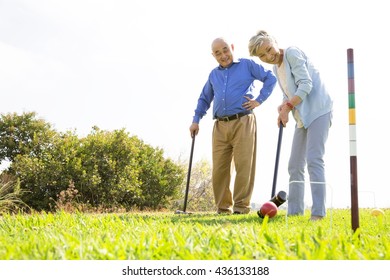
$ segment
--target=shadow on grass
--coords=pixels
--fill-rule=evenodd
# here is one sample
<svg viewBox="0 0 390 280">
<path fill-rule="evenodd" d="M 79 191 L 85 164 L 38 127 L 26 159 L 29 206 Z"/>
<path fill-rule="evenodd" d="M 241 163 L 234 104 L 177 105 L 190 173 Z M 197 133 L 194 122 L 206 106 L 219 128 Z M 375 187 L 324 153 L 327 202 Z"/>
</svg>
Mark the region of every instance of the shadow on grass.
<svg viewBox="0 0 390 280">
<path fill-rule="evenodd" d="M 219 214 L 210 213 L 204 214 L 198 214 L 194 213 L 189 215 L 182 215 L 182 214 L 171 216 L 170 220 L 173 223 L 183 223 L 192 224 L 197 223 L 205 225 L 223 225 L 227 223 L 232 224 L 240 224 L 251 223 L 249 224 L 257 223 L 261 224 L 264 220 L 258 217 L 257 213 L 253 213 L 237 215 Z M 281 216 L 277 216 L 267 221 L 269 222 L 276 221 L 284 218 Z"/>
<path fill-rule="evenodd" d="M 166 212 L 139 212 L 137 213 L 125 213 L 117 215 L 116 214 L 117 218 L 125 222 L 133 220 L 135 218 L 141 220 L 145 222 L 159 220 L 165 220 L 174 224 L 182 223 L 189 224 L 194 224 L 198 223 L 204 225 L 223 225 L 227 223 L 232 224 L 240 224 L 251 223 L 249 224 L 257 223 L 262 224 L 264 219 L 260 218 L 255 211 L 248 214 L 242 214 L 238 215 L 230 214 L 217 214 L 213 212 L 194 212 L 190 214 L 177 214 Z M 268 221 L 268 223 L 276 222 L 285 219 L 285 217 L 283 214 L 279 214 Z"/>
</svg>

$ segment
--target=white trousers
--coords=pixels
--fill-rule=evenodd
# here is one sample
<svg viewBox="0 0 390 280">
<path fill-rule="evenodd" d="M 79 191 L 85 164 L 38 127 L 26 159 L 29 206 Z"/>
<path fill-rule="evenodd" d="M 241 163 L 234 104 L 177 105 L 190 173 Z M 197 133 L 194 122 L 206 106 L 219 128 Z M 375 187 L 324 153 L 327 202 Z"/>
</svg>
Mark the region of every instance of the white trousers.
<svg viewBox="0 0 390 280">
<path fill-rule="evenodd" d="M 288 202 L 288 215 L 304 215 L 304 208 L 305 178 L 305 168 L 306 166 L 309 174 L 310 182 L 323 182 L 323 184 L 311 183 L 312 204 L 311 215 L 320 216 L 324 217 L 326 214 L 326 191 L 325 168 L 324 158 L 325 152 L 325 145 L 328 138 L 329 129 L 331 125 L 332 113 L 330 112 L 313 121 L 307 129 L 303 128 L 295 128 L 288 168 L 290 182 L 299 181 L 295 183 L 290 183 L 289 187 Z"/>
</svg>

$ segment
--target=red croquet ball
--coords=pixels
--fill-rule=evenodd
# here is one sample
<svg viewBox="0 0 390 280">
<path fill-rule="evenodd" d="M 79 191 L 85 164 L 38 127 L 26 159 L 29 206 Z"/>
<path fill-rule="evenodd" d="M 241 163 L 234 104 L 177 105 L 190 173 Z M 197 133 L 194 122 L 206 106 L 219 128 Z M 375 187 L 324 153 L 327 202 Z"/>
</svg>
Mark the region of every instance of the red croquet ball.
<svg viewBox="0 0 390 280">
<path fill-rule="evenodd" d="M 261 206 L 260 211 L 263 216 L 269 215 L 269 218 L 273 218 L 277 213 L 278 209 L 275 203 L 268 201 Z"/>
</svg>

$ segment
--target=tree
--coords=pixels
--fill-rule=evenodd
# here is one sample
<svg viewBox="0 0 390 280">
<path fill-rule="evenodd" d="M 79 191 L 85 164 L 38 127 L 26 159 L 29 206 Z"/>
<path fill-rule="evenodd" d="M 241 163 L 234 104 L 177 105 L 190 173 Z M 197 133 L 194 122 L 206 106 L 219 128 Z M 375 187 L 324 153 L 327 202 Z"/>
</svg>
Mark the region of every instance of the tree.
<svg viewBox="0 0 390 280">
<path fill-rule="evenodd" d="M 51 127 L 51 125 L 42 119 L 38 119 L 35 112 L 28 112 L 21 115 L 14 113 L 4 115 L 4 114 L 1 115 L 0 124 L 0 162 L 7 160 L 13 162 L 18 155 L 28 155 L 32 157 L 37 156 L 49 146 L 50 146 L 52 138 L 56 133 Z"/>
</svg>

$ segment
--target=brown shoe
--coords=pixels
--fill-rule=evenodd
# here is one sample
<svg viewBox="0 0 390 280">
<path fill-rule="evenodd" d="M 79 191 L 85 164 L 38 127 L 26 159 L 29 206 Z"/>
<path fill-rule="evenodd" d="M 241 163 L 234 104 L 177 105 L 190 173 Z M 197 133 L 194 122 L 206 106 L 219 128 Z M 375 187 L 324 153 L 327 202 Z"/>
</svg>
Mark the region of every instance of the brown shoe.
<svg viewBox="0 0 390 280">
<path fill-rule="evenodd" d="M 325 217 L 321 216 L 312 215 L 310 219 L 310 221 L 318 221 L 323 219 Z"/>
</svg>

